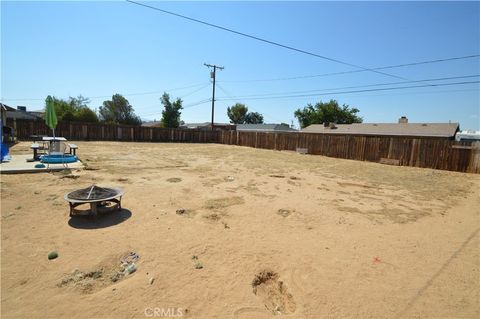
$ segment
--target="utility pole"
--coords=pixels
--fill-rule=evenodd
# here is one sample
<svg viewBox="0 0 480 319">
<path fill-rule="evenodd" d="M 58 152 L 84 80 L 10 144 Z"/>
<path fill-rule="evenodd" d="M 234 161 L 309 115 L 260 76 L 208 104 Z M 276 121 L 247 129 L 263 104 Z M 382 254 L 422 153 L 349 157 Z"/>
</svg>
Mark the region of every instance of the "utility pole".
<svg viewBox="0 0 480 319">
<path fill-rule="evenodd" d="M 213 85 L 212 100 L 212 104 L 211 123 L 211 128 L 213 131 L 214 127 L 214 112 L 215 94 L 215 87 L 216 73 L 216 69 L 222 70 L 225 68 L 215 65 L 213 65 L 204 63 L 204 65 L 208 67 L 209 68 L 213 68 L 213 71 L 211 71 L 211 77 L 213 80 Z"/>
</svg>

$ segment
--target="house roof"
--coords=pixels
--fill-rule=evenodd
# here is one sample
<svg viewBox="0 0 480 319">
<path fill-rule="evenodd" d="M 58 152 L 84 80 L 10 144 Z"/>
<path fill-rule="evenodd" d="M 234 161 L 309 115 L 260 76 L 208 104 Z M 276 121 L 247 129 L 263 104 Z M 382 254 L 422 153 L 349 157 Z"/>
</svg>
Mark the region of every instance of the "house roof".
<svg viewBox="0 0 480 319">
<path fill-rule="evenodd" d="M 5 111 L 17 111 L 16 109 L 9 106 L 5 104 L 1 103 L 0 102 L 1 109 Z"/>
<path fill-rule="evenodd" d="M 154 127 L 162 125 L 160 121 L 149 121 L 147 122 L 142 122 L 141 126 L 146 127 Z"/>
<path fill-rule="evenodd" d="M 204 122 L 200 123 L 185 123 L 179 126 L 182 128 L 204 128 L 209 127 L 211 126 L 211 122 Z M 228 126 L 233 126 L 236 124 L 224 123 L 214 123 L 214 126 L 221 126 L 219 127 Z"/>
<path fill-rule="evenodd" d="M 253 131 L 274 132 L 292 132 L 297 130 L 291 128 L 288 126 L 280 124 L 237 124 L 237 131 Z"/>
<path fill-rule="evenodd" d="M 326 127 L 322 124 L 314 124 L 305 128 L 300 132 L 309 133 L 338 134 L 372 135 L 403 136 L 441 137 L 453 137 L 459 128 L 459 123 L 355 123 L 353 124 L 335 124 L 335 128 Z"/>
<path fill-rule="evenodd" d="M 5 112 L 6 116 L 6 118 L 16 119 L 20 119 L 35 120 L 41 119 L 41 115 L 38 111 L 36 112 L 26 111 L 13 108 L 5 104 L 1 103 L 0 102 L 1 106 L 2 113 Z"/>
</svg>

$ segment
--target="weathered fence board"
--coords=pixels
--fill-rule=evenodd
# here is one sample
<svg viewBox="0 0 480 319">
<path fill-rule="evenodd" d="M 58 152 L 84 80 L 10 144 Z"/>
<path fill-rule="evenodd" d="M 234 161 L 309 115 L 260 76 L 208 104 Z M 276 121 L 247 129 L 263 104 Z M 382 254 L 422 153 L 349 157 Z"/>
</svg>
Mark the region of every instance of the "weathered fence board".
<svg viewBox="0 0 480 319">
<path fill-rule="evenodd" d="M 468 142 L 458 142 L 442 138 L 393 136 L 342 135 L 332 134 L 296 133 L 264 133 L 240 132 L 222 132 L 219 136 L 218 143 L 269 149 L 294 151 L 298 148 L 307 149 L 309 154 L 322 155 L 332 157 L 375 162 L 383 162 L 394 163 L 403 166 L 409 166 L 438 169 L 465 172 L 480 173 L 480 145 L 474 147 Z"/>
<path fill-rule="evenodd" d="M 90 140 L 121 141 L 140 141 L 163 142 L 181 142 L 204 143 L 213 143 L 218 142 L 221 132 L 217 131 L 212 131 L 181 129 L 175 129 L 152 127 L 146 127 L 123 125 L 112 125 L 97 123 L 63 122 L 59 122 L 55 130 L 56 135 L 64 137 L 70 140 Z M 51 135 L 52 131 L 47 127 L 43 121 L 17 120 L 16 121 L 8 120 L 7 125 L 13 127 L 17 138 L 21 140 L 28 140 L 31 135 Z"/>
<path fill-rule="evenodd" d="M 126 125 L 111 125 L 95 123 L 60 122 L 56 129 L 57 136 L 62 136 L 70 140 L 140 141 L 159 142 L 216 143 L 251 147 L 266 149 L 295 151 L 297 149 L 307 149 L 310 154 L 364 161 L 396 163 L 400 165 L 465 172 L 480 173 L 480 143 L 458 142 L 442 138 L 428 138 L 396 136 L 339 135 L 335 134 L 295 133 L 279 133 L 224 131 L 213 131 L 130 126 Z M 14 127 L 18 139 L 28 140 L 31 135 L 48 135 L 52 132 L 43 121 L 17 120 L 14 122 L 10 120 L 6 125 Z"/>
</svg>

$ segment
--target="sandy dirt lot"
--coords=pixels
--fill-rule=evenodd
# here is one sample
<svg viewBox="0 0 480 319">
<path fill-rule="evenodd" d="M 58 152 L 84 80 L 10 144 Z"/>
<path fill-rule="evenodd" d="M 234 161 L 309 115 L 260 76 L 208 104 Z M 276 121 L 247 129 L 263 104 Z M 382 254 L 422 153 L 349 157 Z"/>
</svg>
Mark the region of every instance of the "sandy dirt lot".
<svg viewBox="0 0 480 319">
<path fill-rule="evenodd" d="M 78 142 L 78 154 L 88 169 L 62 173 L 1 175 L 1 318 L 239 318 L 480 318 L 480 233 L 480 175 L 393 166 L 225 145 L 97 142 Z M 63 194 L 92 184 L 122 187 L 126 192 L 122 202 L 123 210 L 94 220 L 80 217 L 71 218 Z M 28 153 L 29 143 L 21 143 L 11 149 L 13 154 Z M 137 271 L 124 276 L 122 269 L 131 262 L 136 263 Z M 58 258 L 48 261 L 47 254 L 52 251 L 58 252 Z"/>
</svg>

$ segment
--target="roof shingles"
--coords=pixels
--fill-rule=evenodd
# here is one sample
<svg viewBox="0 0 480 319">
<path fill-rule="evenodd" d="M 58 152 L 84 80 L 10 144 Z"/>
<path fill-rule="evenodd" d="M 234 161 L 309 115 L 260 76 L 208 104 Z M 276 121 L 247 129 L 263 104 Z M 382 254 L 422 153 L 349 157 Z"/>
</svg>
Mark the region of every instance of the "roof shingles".
<svg viewBox="0 0 480 319">
<path fill-rule="evenodd" d="M 454 137 L 459 128 L 459 123 L 355 123 L 353 124 L 336 124 L 334 128 L 326 127 L 322 124 L 314 124 L 305 128 L 300 132 L 309 133 L 338 134 L 367 135 L 400 136 L 442 137 Z"/>
</svg>

